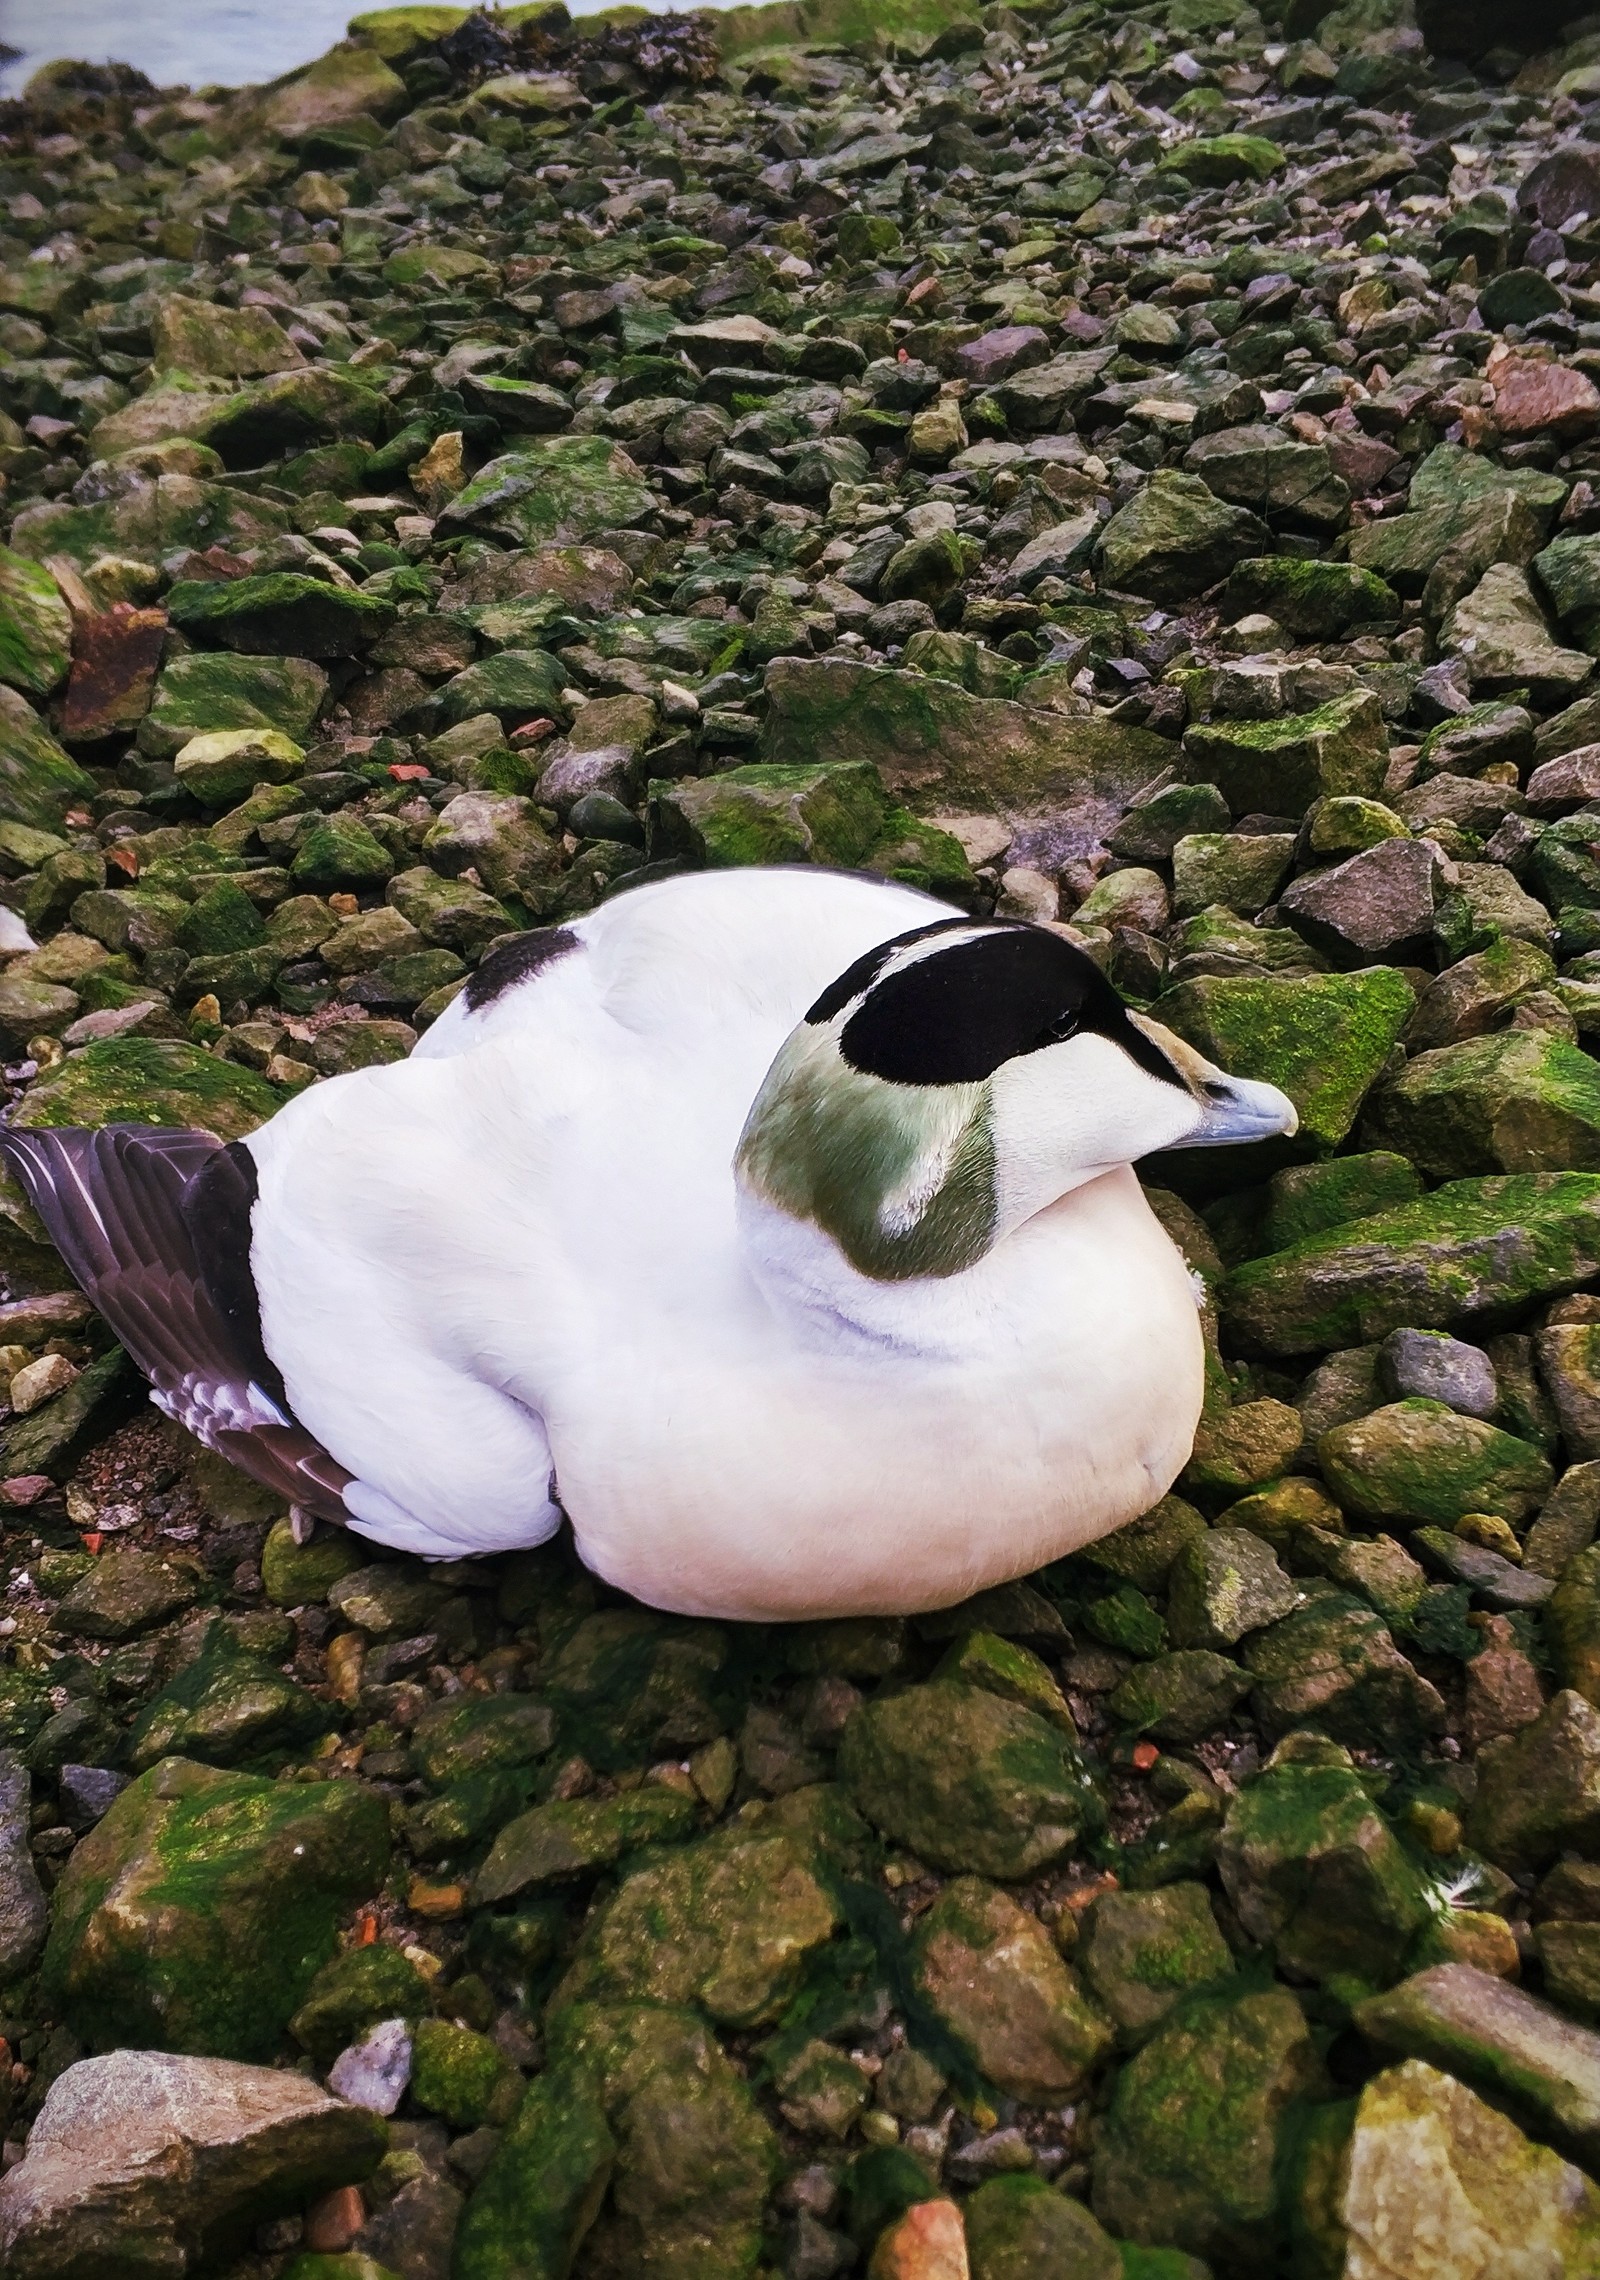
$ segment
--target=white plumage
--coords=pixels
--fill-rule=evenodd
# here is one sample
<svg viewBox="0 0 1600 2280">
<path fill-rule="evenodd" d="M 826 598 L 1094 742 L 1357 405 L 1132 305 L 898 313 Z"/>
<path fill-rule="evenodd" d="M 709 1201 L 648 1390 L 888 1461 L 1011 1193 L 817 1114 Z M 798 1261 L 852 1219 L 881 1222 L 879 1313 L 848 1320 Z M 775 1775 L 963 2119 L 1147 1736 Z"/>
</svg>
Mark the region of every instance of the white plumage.
<svg viewBox="0 0 1600 2280">
<path fill-rule="evenodd" d="M 1010 1055 L 985 1076 L 905 1081 L 846 1059 L 871 1024 L 849 1022 L 868 1001 L 891 1054 L 940 1055 L 947 985 L 988 973 L 997 934 L 911 891 L 823 871 L 705 873 L 639 889 L 576 921 L 544 965 L 474 1010 L 465 995 L 428 1032 L 410 1059 L 311 1088 L 247 1141 L 258 1181 L 248 1244 L 263 1343 L 297 1421 L 345 1471 L 348 1524 L 380 1542 L 439 1557 L 537 1543 L 569 1514 L 583 1559 L 609 1581 L 658 1606 L 693 1614 L 775 1619 L 931 1608 L 1033 1568 L 1148 1509 L 1184 1463 L 1200 1408 L 1203 1357 L 1194 1288 L 1127 1165 L 1150 1148 L 1293 1128 L 1293 1108 L 1271 1088 L 1230 1083 L 1149 1024 L 1128 1032 L 1122 1010 Z M 923 941 L 892 953 L 833 1016 L 805 1024 L 806 1011 L 855 962 L 897 936 L 933 928 Z M 907 1272 L 917 1241 L 935 1244 L 946 1208 L 956 1247 Z M 915 995 L 924 1027 L 908 1045 L 894 1029 L 895 1005 Z"/>
</svg>

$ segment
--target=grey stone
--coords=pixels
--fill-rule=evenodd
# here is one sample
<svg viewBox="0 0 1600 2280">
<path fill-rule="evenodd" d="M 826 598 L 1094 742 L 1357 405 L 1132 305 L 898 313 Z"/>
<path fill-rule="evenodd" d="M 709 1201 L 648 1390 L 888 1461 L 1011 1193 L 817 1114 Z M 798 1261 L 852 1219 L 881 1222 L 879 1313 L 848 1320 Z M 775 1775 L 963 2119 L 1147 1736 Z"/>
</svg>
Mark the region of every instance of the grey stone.
<svg viewBox="0 0 1600 2280">
<path fill-rule="evenodd" d="M 29 1850 L 31 1783 L 25 1764 L 16 1751 L 0 1751 L 0 1986 L 30 1971 L 43 1949 L 49 1928 L 49 1909 Z"/>
<path fill-rule="evenodd" d="M 1439 1332 L 1402 1329 L 1392 1332 L 1382 1347 L 1381 1369 L 1391 1398 L 1420 1396 L 1440 1401 L 1459 1413 L 1483 1419 L 1491 1418 L 1497 1406 L 1498 1390 L 1493 1367 L 1483 1350 Z"/>
<path fill-rule="evenodd" d="M 121 2050 L 71 2066 L 54 2081 L 30 2133 L 26 2157 L 0 2181 L 0 2257 L 16 2280 L 147 2280 L 156 2272 L 180 2280 L 240 2253 L 256 2226 L 370 2174 L 384 2152 L 385 2130 L 373 2117 L 340 2102 L 295 2073 L 149 2051 Z"/>
</svg>

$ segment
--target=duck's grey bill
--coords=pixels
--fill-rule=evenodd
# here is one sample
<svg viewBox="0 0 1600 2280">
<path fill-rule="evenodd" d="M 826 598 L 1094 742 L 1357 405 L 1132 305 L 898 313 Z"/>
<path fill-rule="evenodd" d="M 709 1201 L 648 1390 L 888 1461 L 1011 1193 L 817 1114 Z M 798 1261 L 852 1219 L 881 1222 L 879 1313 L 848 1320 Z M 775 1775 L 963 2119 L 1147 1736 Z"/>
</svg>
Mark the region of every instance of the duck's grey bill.
<svg viewBox="0 0 1600 2280">
<path fill-rule="evenodd" d="M 1278 1135 L 1292 1136 L 1298 1128 L 1298 1114 L 1292 1101 L 1277 1087 L 1255 1080 L 1229 1079 L 1223 1084 L 1207 1084 L 1207 1109 L 1200 1125 L 1180 1146 L 1189 1148 L 1247 1143 Z"/>
</svg>

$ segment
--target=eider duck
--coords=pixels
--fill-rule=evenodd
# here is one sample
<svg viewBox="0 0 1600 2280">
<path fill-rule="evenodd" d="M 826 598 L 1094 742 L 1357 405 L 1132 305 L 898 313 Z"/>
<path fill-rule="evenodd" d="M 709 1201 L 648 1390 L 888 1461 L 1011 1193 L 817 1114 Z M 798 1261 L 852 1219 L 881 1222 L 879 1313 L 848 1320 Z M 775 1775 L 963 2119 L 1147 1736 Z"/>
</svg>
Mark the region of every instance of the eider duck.
<svg viewBox="0 0 1600 2280">
<path fill-rule="evenodd" d="M 9 1132 L 0 1145 L 75 1276 L 148 1378 L 162 1410 L 309 1515 L 429 1558 L 538 1545 L 568 1517 L 589 1568 L 645 1603 L 690 1615 L 761 1620 L 927 1611 L 1029 1571 L 1131 1520 L 1163 1495 L 1187 1458 L 1202 1403 L 1203 1348 L 1194 1284 L 1129 1167 L 1151 1151 L 1293 1132 L 1295 1109 L 1275 1087 L 1229 1078 L 1120 998 L 1082 950 L 1048 927 L 963 916 L 915 891 L 847 874 L 789 868 L 703 873 L 654 882 L 492 952 L 407 1059 L 311 1087 L 243 1142 L 137 1127 Z"/>
</svg>

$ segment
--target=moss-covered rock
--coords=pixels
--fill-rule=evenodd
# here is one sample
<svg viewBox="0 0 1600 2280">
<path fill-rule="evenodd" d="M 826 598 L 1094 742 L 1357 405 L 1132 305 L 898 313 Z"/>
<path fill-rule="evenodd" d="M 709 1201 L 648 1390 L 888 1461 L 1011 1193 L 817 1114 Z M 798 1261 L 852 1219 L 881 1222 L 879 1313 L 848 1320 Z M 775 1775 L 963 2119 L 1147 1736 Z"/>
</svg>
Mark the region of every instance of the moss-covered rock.
<svg viewBox="0 0 1600 2280">
<path fill-rule="evenodd" d="M 1407 1158 L 1389 1151 L 1372 1151 L 1304 1165 L 1287 1167 L 1268 1182 L 1258 1248 L 1263 1252 L 1282 1251 L 1327 1231 L 1413 1202 L 1424 1192 L 1422 1180 Z"/>
<path fill-rule="evenodd" d="M 1159 1019 L 1232 1074 L 1273 1083 L 1289 1094 L 1301 1118 L 1297 1147 L 1318 1155 L 1330 1153 L 1348 1136 L 1366 1096 L 1385 1067 L 1414 1006 L 1414 994 L 1402 974 L 1384 967 L 1347 975 L 1208 976 L 1183 983 L 1159 1000 Z"/>
<path fill-rule="evenodd" d="M 1545 1867 L 1568 1848 L 1590 1854 L 1600 1842 L 1600 1712 L 1574 1689 L 1558 1691 L 1538 1717 L 1515 1733 L 1486 1745 L 1479 1755 L 1479 1782 L 1467 1824 L 1470 1841 L 1491 1859 L 1514 1873 Z"/>
<path fill-rule="evenodd" d="M 479 2127 L 516 2095 L 516 2077 L 493 2040 L 455 2022 L 434 2018 L 421 2020 L 413 2032 L 413 2067 L 409 2090 L 413 2101 L 426 2112 L 436 2114 L 459 2130 Z"/>
<path fill-rule="evenodd" d="M 651 786 L 650 830 L 652 851 L 717 868 L 753 864 L 817 863 L 849 868 L 861 866 L 881 835 L 887 809 L 884 791 L 874 768 L 864 763 L 805 768 L 749 764 L 709 778 Z"/>
<path fill-rule="evenodd" d="M 423 2017 L 429 2009 L 429 1990 L 419 1971 L 399 1949 L 386 1943 L 376 1942 L 337 1954 L 315 1974 L 300 2005 L 289 2020 L 289 2031 L 322 2067 L 328 2067 L 341 2051 L 381 2020 L 397 2017 L 413 2020 Z"/>
<path fill-rule="evenodd" d="M 288 1516 L 275 1520 L 266 1538 L 260 1558 L 265 1595 L 274 1606 L 290 1608 L 322 1601 L 334 1583 L 366 1564 L 369 1550 L 365 1542 L 342 1529 L 321 1526 L 305 1544 L 297 1543 Z"/>
<path fill-rule="evenodd" d="M 1600 1269 L 1600 1180 L 1593 1175 L 1570 1173 L 1453 1182 L 1418 1201 L 1336 1229 L 1232 1270 L 1219 1293 L 1223 1326 L 1261 1350 L 1280 1355 L 1304 1354 L 1378 1340 L 1400 1326 L 1454 1329 L 1508 1315 L 1531 1300 L 1572 1291 Z"/>
<path fill-rule="evenodd" d="M 199 1591 L 199 1582 L 191 1567 L 177 1565 L 134 1546 L 115 1547 L 89 1565 L 62 1598 L 55 1612 L 53 1628 L 64 1636 L 120 1642 L 151 1629 L 194 1603 Z"/>
<path fill-rule="evenodd" d="M 1374 796 L 1381 790 L 1387 759 L 1387 737 L 1381 706 L 1371 690 L 1355 690 L 1331 700 L 1310 713 L 1263 720 L 1221 720 L 1190 727 L 1183 740 L 1184 768 L 1191 779 L 1216 784 L 1235 815 L 1261 813 L 1301 817 L 1319 799 L 1349 795 Z M 1298 569 L 1324 566 L 1294 565 Z"/>
<path fill-rule="evenodd" d="M 172 621 L 201 643 L 248 654 L 322 659 L 357 655 L 381 636 L 395 620 L 395 605 L 378 597 L 296 573 L 282 571 L 217 582 L 179 582 L 169 593 L 166 606 Z"/>
<path fill-rule="evenodd" d="M 1265 525 L 1254 515 L 1221 502 L 1200 478 L 1164 469 L 1102 526 L 1096 557 L 1102 575 L 1112 587 L 1162 603 L 1184 602 L 1226 578 L 1239 562 L 1267 552 L 1271 541 Z"/>
<path fill-rule="evenodd" d="M 916 811 L 980 812 L 1014 816 L 1072 811 L 1103 826 L 1170 762 L 1170 746 L 1147 731 L 1098 718 L 1075 718 L 968 693 L 951 681 L 924 673 L 891 671 L 839 661 L 781 658 L 768 669 L 760 757 L 768 765 L 811 768 L 834 763 L 869 763 L 892 796 Z"/>
<path fill-rule="evenodd" d="M 1563 1566 L 1556 1588 L 1545 1608 L 1545 1623 L 1560 1681 L 1600 1708 L 1600 1546 L 1590 1546 Z"/>
<path fill-rule="evenodd" d="M 1478 1418 L 1464 1416 L 1439 1401 L 1409 1397 L 1324 1434 L 1318 1444 L 1318 1459 L 1332 1492 L 1346 1510 L 1368 1520 L 1452 1527 L 1467 1512 L 1489 1512 L 1514 1522 L 1529 1517 L 1553 1487 L 1551 1466 L 1539 1450 Z"/>
<path fill-rule="evenodd" d="M 1269 616 L 1288 631 L 1305 641 L 1339 641 L 1363 626 L 1393 623 L 1402 615 L 1399 597 L 1377 576 L 1352 564 L 1271 555 L 1240 562 L 1230 575 L 1222 606 L 1231 618 L 1260 613 Z"/>
<path fill-rule="evenodd" d="M 992 2178 L 968 2199 L 963 2214 L 972 2280 L 1055 2280 L 1123 2280 L 1124 2266 L 1120 2250 L 1083 2204 L 1048 2186 L 1040 2176 L 1015 2175 Z"/>
<path fill-rule="evenodd" d="M 1196 1741 L 1226 1718 L 1250 1691 L 1250 1677 L 1240 1664 L 1210 1650 L 1198 1649 L 1159 1655 L 1122 1679 L 1110 1696 L 1109 1706 L 1115 1719 L 1128 1731 L 1178 1745 Z"/>
<path fill-rule="evenodd" d="M 1177 1881 L 1153 1891 L 1108 1891 L 1096 1900 L 1087 1914 L 1077 1956 L 1087 1986 L 1112 2019 L 1124 2048 L 1142 2044 L 1178 2001 L 1198 1989 L 1234 1976 L 1233 1955 L 1217 1926 L 1205 1886 L 1197 1882 Z"/>
<path fill-rule="evenodd" d="M 59 745 L 17 689 L 0 684 L 0 819 L 42 830 L 59 830 L 65 811 L 77 801 L 93 796 L 94 781 Z"/>
<path fill-rule="evenodd" d="M 540 1892 L 580 1882 L 645 1846 L 682 1840 L 693 1834 L 697 1817 L 694 1802 L 673 1789 L 648 1788 L 605 1799 L 584 1798 L 538 1805 L 502 1827 L 475 1880 L 473 1896 L 481 1905 L 501 1901 L 525 1892 Z"/>
<path fill-rule="evenodd" d="M 335 1927 L 352 1900 L 375 1892 L 388 1864 L 388 1809 L 377 1795 L 352 1783 L 280 1784 L 169 1758 L 132 1782 L 75 1850 L 57 1889 L 52 1930 L 43 1968 L 51 1999 L 84 2040 L 100 2050 L 126 2044 L 254 2060 L 270 2057 L 285 2026 L 335 1947 Z"/>
<path fill-rule="evenodd" d="M 560 1714 L 562 1739 L 606 1772 L 693 1750 L 732 1726 L 738 1699 L 728 1634 L 714 1625 L 670 1620 L 641 1607 L 606 1608 L 579 1622 L 544 1668 L 543 1689 Z"/>
<path fill-rule="evenodd" d="M 1178 1554 L 1169 1576 L 1168 1629 L 1179 1648 L 1226 1650 L 1250 1633 L 1284 1617 L 1298 1604 L 1299 1593 L 1267 1544 L 1247 1529 L 1222 1526 L 1192 1540 Z"/>
<path fill-rule="evenodd" d="M 560 2013 L 551 2024 L 548 2068 L 532 2086 L 465 2211 L 455 2249 L 455 2280 L 564 2280 L 581 2249 L 594 2269 L 648 2271 L 662 2280 L 745 2280 L 759 2257 L 762 2213 L 776 2165 L 777 2143 L 740 2075 L 701 2021 L 681 2009 L 583 2003 Z"/>
<path fill-rule="evenodd" d="M 574 545 L 603 530 L 629 526 L 651 510 L 654 501 L 636 466 L 622 449 L 601 436 L 584 435 L 531 440 L 513 452 L 490 461 L 445 508 L 440 522 L 449 530 L 490 532 L 525 547 L 547 542 Z"/>
<path fill-rule="evenodd" d="M 263 1077 L 181 1041 L 118 1037 L 88 1046 L 35 1083 L 15 1120 L 24 1129 L 129 1123 L 161 1127 L 184 1126 L 210 1131 L 225 1142 L 242 1138 L 276 1112 L 282 1097 Z"/>
<path fill-rule="evenodd" d="M 1104 1811 L 1072 1742 L 1036 1713 L 977 1688 L 942 1681 L 871 1699 L 852 1714 L 841 1744 L 840 1777 L 861 1809 L 878 1828 L 938 1866 L 1005 1879 L 1020 1878 L 1061 1858 L 1102 1825 Z"/>
<path fill-rule="evenodd" d="M 1253 1682 L 1253 1709 L 1270 1736 L 1281 1736 L 1304 1724 L 1358 1749 L 1413 1746 L 1447 1724 L 1446 1705 L 1435 1687 L 1406 1659 L 1380 1615 L 1350 1594 L 1321 1586 L 1307 1590 L 1308 1605 L 1244 1643 L 1243 1658 Z"/>
<path fill-rule="evenodd" d="M 670 2004 L 697 2003 L 716 2020 L 739 2028 L 772 2021 L 797 1991 L 806 1957 L 830 1939 L 840 1920 L 812 1853 L 781 1828 L 768 1835 L 759 1819 L 751 1825 L 734 1824 L 695 1843 L 648 1857 L 591 1920 L 557 1997 L 558 2006 L 580 2001 L 648 2001 Z"/>
<path fill-rule="evenodd" d="M 326 1706 L 268 1662 L 241 1647 L 225 1623 L 213 1624 L 200 1655 L 139 1714 L 130 1737 L 129 1760 L 139 1772 L 169 1756 L 224 1766 L 276 1760 L 324 1732 L 330 1720 Z"/>
<path fill-rule="evenodd" d="M 1279 1968 L 1295 1978 L 1318 1980 L 1347 1975 L 1380 1986 L 1400 1975 L 1411 1944 L 1429 1919 L 1429 1893 L 1423 1877 L 1367 1794 L 1345 1749 L 1316 1735 L 1294 1734 L 1281 1743 L 1266 1767 L 1232 1799 L 1219 1843 L 1217 1868 L 1250 1936 L 1272 1948 Z"/>
<path fill-rule="evenodd" d="M 1096 2142 L 1092 2207 L 1108 2230 L 1137 2242 L 1176 2245 L 1249 2280 L 1273 2273 L 1283 2232 L 1278 2173 L 1288 2119 L 1301 2095 L 1318 2087 L 1319 2069 L 1305 2017 L 1287 1989 L 1192 1996 L 1177 2009 L 1119 2074 Z"/>
<path fill-rule="evenodd" d="M 327 691 L 327 677 L 320 666 L 300 657 L 283 656 L 245 658 L 222 652 L 197 651 L 174 658 L 164 667 L 139 733 L 141 748 L 156 758 L 173 758 L 198 736 L 216 730 L 269 729 L 278 731 L 296 746 L 304 746 Z"/>
<path fill-rule="evenodd" d="M 1033 2105 L 1053 2105 L 1077 2095 L 1110 2050 L 1113 2030 L 1037 1919 L 998 1888 L 973 1876 L 949 1882 L 918 1927 L 915 1946 L 917 1983 L 925 1999 L 986 2079 L 1006 2094 Z"/>
<path fill-rule="evenodd" d="M 1372 1143 L 1402 1152 L 1430 1179 L 1451 1179 L 1483 1173 L 1591 1170 L 1600 1167 L 1600 1072 L 1587 1052 L 1550 1031 L 1525 1030 L 1472 1038 L 1417 1055 L 1370 1103 L 1366 1129 Z"/>
<path fill-rule="evenodd" d="M 0 546 L 0 681 L 32 698 L 47 698 L 66 677 L 72 657 L 72 626 L 69 611 L 53 578 L 40 564 Z"/>
</svg>

